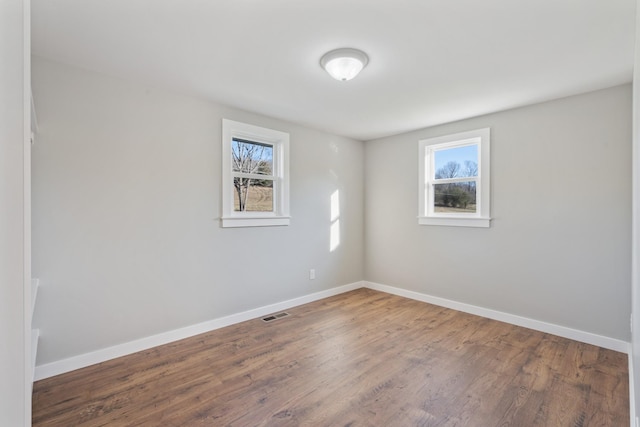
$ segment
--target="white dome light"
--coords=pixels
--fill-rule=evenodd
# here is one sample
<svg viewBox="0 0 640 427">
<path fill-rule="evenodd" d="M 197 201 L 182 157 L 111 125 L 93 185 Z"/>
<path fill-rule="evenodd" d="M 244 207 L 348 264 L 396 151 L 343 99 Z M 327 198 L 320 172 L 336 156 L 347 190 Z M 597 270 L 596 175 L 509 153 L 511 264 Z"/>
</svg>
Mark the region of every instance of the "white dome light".
<svg viewBox="0 0 640 427">
<path fill-rule="evenodd" d="M 347 81 L 352 79 L 357 76 L 362 69 L 368 64 L 368 56 L 363 52 L 359 50 L 350 48 L 342 48 L 328 52 L 321 58 L 320 63 L 321 65 L 334 79 L 342 81 Z"/>
</svg>

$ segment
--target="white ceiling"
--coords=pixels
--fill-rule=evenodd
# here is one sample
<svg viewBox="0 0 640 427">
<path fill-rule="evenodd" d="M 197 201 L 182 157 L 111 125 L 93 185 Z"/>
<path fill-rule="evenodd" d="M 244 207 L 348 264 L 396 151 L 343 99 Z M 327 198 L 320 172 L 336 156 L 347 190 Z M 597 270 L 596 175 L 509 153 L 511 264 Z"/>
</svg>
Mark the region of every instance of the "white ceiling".
<svg viewBox="0 0 640 427">
<path fill-rule="evenodd" d="M 224 104 L 362 140 L 366 140 L 632 81 L 634 41 L 635 0 L 138 0 L 32 0 L 32 53 L 89 69 L 209 99 Z M 371 62 L 356 79 L 348 82 L 334 81 L 319 66 L 319 58 L 326 52 L 342 46 L 365 50 Z"/>
</svg>

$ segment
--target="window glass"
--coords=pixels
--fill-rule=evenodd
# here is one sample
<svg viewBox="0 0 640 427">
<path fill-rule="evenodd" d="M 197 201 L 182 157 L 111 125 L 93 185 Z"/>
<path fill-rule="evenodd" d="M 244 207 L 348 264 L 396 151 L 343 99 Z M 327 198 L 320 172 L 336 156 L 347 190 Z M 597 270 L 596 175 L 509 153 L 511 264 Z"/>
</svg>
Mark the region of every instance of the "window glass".
<svg viewBox="0 0 640 427">
<path fill-rule="evenodd" d="M 234 177 L 234 212 L 273 212 L 273 180 L 260 180 L 248 178 L 244 178 Z"/>
<path fill-rule="evenodd" d="M 435 179 L 462 177 L 473 177 L 477 176 L 478 170 L 478 146 L 476 144 L 452 148 L 435 150 L 434 154 Z"/>
<path fill-rule="evenodd" d="M 434 213 L 476 213 L 476 181 L 467 181 L 465 182 L 438 184 L 434 184 Z"/>
<path fill-rule="evenodd" d="M 233 165 L 233 172 L 273 175 L 273 146 L 271 145 L 237 139 L 233 139 L 232 143 Z"/>
</svg>

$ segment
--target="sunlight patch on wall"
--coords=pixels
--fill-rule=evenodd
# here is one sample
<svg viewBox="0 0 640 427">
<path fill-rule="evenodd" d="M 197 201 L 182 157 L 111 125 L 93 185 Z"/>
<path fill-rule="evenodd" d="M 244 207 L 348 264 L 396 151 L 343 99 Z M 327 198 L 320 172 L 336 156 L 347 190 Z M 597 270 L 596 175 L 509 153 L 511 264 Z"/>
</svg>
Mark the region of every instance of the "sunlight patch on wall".
<svg viewBox="0 0 640 427">
<path fill-rule="evenodd" d="M 330 252 L 333 252 L 340 244 L 340 220 L 339 222 L 340 215 L 339 194 L 339 190 L 336 190 L 331 196 L 331 211 L 330 242 Z"/>
</svg>

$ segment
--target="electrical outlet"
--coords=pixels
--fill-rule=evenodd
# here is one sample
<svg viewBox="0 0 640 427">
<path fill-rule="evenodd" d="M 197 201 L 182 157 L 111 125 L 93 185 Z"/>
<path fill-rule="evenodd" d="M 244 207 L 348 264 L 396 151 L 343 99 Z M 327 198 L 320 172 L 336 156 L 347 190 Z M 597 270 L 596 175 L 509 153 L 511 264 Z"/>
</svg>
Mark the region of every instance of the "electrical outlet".
<svg viewBox="0 0 640 427">
<path fill-rule="evenodd" d="M 314 280 L 315 278 L 315 269 L 310 269 L 309 272 L 309 278 L 310 280 Z"/>
</svg>

